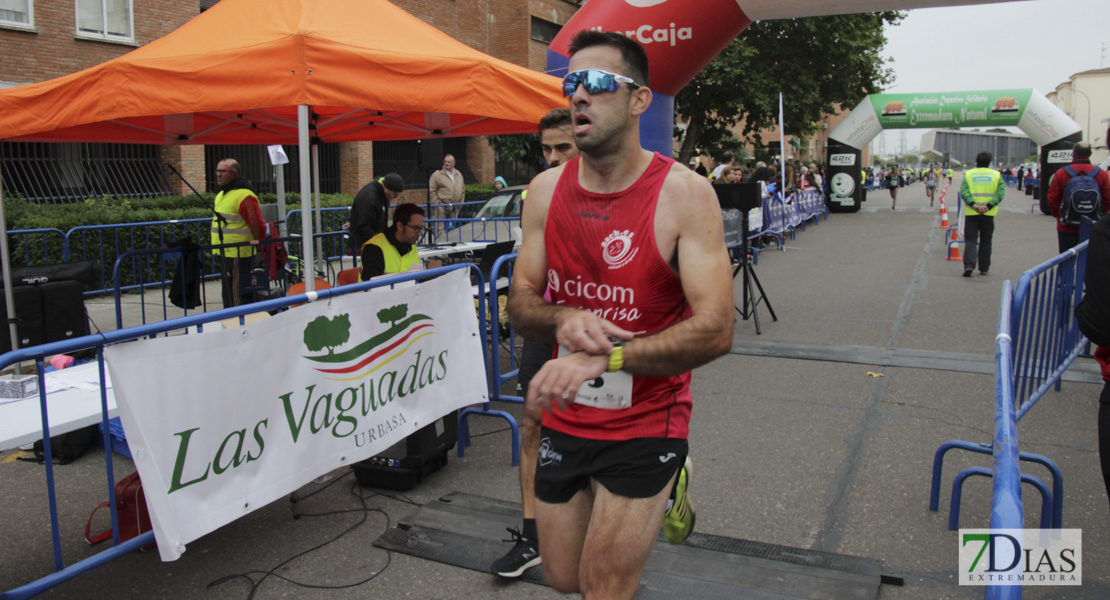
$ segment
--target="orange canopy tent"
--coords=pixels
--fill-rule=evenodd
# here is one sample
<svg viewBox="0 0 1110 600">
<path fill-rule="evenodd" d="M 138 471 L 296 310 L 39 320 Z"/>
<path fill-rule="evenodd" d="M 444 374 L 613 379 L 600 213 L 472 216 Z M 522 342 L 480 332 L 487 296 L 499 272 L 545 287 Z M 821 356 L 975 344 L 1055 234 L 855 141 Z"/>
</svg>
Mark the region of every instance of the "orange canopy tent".
<svg viewBox="0 0 1110 600">
<path fill-rule="evenodd" d="M 118 58 L 55 80 L 0 90 L 0 141 L 85 141 L 157 144 L 299 144 L 301 172 L 302 231 L 311 235 L 309 139 L 325 142 L 411 139 L 534 132 L 538 120 L 552 108 L 566 105 L 556 78 L 488 56 L 457 41 L 384 0 L 224 0 L 170 34 Z M 5 276 L 10 272 L 0 189 L 0 248 Z M 305 264 L 313 264 L 313 243 L 303 244 Z"/>
<path fill-rule="evenodd" d="M 168 35 L 120 57 L 85 70 L 45 82 L 0 90 L 0 138 L 9 141 L 88 141 L 158 144 L 290 144 L 298 142 L 297 106 L 311 106 L 311 137 L 324 142 L 407 139 L 534 132 L 537 121 L 553 107 L 565 105 L 556 78 L 488 56 L 471 48 L 383 0 L 224 0 Z"/>
</svg>

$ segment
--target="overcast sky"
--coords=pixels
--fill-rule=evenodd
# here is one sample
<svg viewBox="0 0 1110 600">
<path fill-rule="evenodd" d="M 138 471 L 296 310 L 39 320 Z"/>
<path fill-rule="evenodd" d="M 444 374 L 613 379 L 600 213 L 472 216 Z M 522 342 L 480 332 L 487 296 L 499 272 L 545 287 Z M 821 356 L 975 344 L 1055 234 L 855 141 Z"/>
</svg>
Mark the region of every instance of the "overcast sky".
<svg viewBox="0 0 1110 600">
<path fill-rule="evenodd" d="M 897 78 L 886 91 L 894 93 L 912 93 L 990 89 L 1033 88 L 1046 95 L 1077 72 L 1110 66 L 1110 0 L 1033 0 L 959 7 L 914 10 L 897 26 L 888 28 L 885 55 Z M 884 132 L 887 154 L 898 150 L 901 137 L 900 131 Z M 918 146 L 923 130 L 905 130 L 907 150 Z M 1096 104 L 1110 100 L 1091 98 Z M 878 150 L 878 137 L 874 149 Z"/>
</svg>

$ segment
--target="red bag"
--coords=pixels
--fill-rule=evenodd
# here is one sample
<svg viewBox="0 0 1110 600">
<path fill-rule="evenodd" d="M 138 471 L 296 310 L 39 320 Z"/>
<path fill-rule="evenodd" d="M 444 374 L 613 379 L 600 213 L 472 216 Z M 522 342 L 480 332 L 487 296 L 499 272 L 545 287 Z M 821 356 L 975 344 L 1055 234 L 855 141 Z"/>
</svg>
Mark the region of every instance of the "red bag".
<svg viewBox="0 0 1110 600">
<path fill-rule="evenodd" d="M 115 485 L 115 493 L 120 542 L 125 541 L 133 538 L 152 529 L 151 523 L 139 475 L 137 471 L 126 476 Z M 112 531 L 111 527 L 100 533 L 90 536 L 91 522 L 97 511 L 109 506 L 109 502 L 105 501 L 98 505 L 90 516 L 86 525 L 85 538 L 89 544 L 93 545 L 112 538 Z M 155 548 L 155 543 L 140 548 L 141 552 Z"/>
</svg>

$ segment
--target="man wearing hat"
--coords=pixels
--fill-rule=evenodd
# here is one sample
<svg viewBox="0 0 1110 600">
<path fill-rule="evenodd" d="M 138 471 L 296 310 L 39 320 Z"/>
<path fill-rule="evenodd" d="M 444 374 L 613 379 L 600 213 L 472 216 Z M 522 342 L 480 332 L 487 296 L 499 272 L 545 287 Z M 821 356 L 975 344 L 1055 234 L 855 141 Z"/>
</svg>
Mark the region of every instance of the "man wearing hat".
<svg viewBox="0 0 1110 600">
<path fill-rule="evenodd" d="M 404 190 L 404 182 L 401 176 L 396 173 L 390 173 L 367 184 L 356 194 L 350 213 L 350 224 L 349 231 L 355 249 L 361 249 L 365 243 L 376 235 L 385 231 L 390 203 Z"/>
</svg>

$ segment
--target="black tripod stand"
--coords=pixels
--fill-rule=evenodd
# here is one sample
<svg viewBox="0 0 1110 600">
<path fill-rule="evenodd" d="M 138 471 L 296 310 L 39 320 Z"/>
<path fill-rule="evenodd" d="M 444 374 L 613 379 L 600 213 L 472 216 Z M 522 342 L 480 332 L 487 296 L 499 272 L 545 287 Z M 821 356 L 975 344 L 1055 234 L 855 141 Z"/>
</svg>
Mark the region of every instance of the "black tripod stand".
<svg viewBox="0 0 1110 600">
<path fill-rule="evenodd" d="M 742 288 L 742 305 L 734 307 L 744 320 L 754 319 L 757 335 L 762 333 L 757 308 L 761 302 L 765 304 L 775 322 L 777 317 L 755 272 L 748 240 L 749 234 L 749 211 L 762 206 L 762 193 L 759 184 L 728 184 L 714 186 L 724 214 L 733 217 L 739 212 L 741 224 L 739 255 L 737 263 L 733 270 L 733 280 L 743 271 Z M 732 223 L 731 230 L 726 224 L 726 239 L 735 240 L 735 218 L 726 218 L 726 223 Z"/>
<path fill-rule="evenodd" d="M 761 330 L 757 307 L 761 301 L 765 304 L 773 320 L 777 322 L 777 317 L 754 270 L 750 253 L 748 242 L 749 229 L 748 224 L 748 212 L 743 210 L 742 217 L 743 225 L 742 229 L 743 233 L 738 264 L 733 268 L 733 280 L 743 271 L 742 292 L 742 305 L 735 307 L 745 321 L 751 316 L 754 320 L 757 335 L 761 334 Z M 758 295 L 752 289 L 753 282 Z"/>
</svg>

